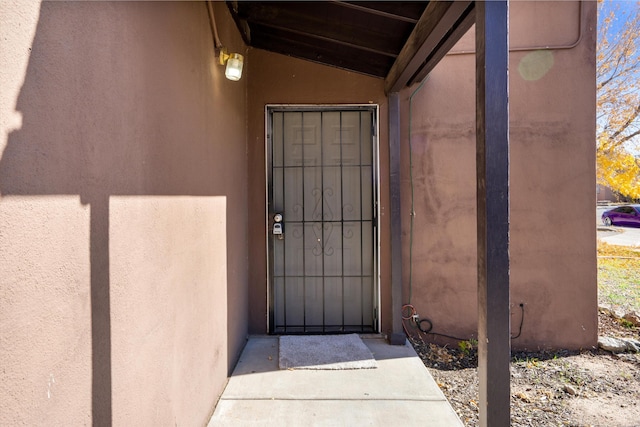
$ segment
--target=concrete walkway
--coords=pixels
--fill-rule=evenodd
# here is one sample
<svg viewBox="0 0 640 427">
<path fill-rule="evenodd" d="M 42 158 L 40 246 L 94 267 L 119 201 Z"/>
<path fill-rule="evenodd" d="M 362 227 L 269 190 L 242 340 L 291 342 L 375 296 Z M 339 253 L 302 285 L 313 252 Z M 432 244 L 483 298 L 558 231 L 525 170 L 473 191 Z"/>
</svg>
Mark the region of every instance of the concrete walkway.
<svg viewBox="0 0 640 427">
<path fill-rule="evenodd" d="M 389 427 L 397 425 L 443 427 L 462 426 L 461 422 L 410 344 L 403 346 L 390 346 L 382 338 L 362 338 L 378 362 L 378 369 L 340 370 L 280 370 L 278 366 L 278 337 L 251 337 L 248 342 L 209 423 L 209 427 L 222 426 L 381 426 Z"/>
</svg>

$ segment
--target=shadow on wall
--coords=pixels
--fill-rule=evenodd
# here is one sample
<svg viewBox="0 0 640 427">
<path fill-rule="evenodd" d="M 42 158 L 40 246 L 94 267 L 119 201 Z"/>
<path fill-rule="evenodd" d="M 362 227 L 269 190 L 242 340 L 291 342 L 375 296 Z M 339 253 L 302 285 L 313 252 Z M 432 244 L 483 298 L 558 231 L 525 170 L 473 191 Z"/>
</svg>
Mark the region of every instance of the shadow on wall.
<svg viewBox="0 0 640 427">
<path fill-rule="evenodd" d="M 232 97 L 219 91 L 240 91 L 243 86 L 227 87 L 209 69 L 212 58 L 211 40 L 204 3 L 42 2 L 24 82 L 14 109 L 23 115 L 22 127 L 8 134 L 8 142 L 0 160 L 0 193 L 2 198 L 14 196 L 77 195 L 82 204 L 90 206 L 90 275 L 92 411 L 94 425 L 110 425 L 112 421 L 112 309 L 110 231 L 116 224 L 110 224 L 110 197 L 115 196 L 225 196 L 227 228 L 246 229 L 246 160 L 242 100 L 235 105 L 216 103 L 216 98 Z M 225 280 L 221 285 L 238 294 L 247 271 L 239 271 L 235 258 L 246 259 L 246 242 L 241 233 L 230 237 L 228 232 L 216 251 L 226 254 L 226 272 L 234 284 Z M 226 330 L 228 322 L 225 317 L 222 348 L 226 348 L 229 340 L 238 341 Z M 226 311 L 227 303 L 225 299 L 210 309 Z M 210 354 L 207 364 L 212 365 L 217 354 Z M 224 359 L 225 371 L 233 362 Z M 231 348 L 228 358 L 235 358 Z M 213 135 L 221 135 L 216 142 Z"/>
</svg>

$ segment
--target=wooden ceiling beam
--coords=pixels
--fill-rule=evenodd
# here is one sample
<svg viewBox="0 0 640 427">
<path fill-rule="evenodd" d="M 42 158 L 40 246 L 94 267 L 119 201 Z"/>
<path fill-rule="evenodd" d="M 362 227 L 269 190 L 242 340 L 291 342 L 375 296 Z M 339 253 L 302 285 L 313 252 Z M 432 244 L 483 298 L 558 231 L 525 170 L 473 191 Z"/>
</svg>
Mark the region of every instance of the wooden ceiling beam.
<svg viewBox="0 0 640 427">
<path fill-rule="evenodd" d="M 475 7 L 469 9 L 466 15 L 461 20 L 459 25 L 457 25 L 443 43 L 439 46 L 415 75 L 411 79 L 407 84 L 410 85 L 422 81 L 433 69 L 440 61 L 453 47 L 460 39 L 475 23 Z"/>
<path fill-rule="evenodd" d="M 447 52 L 442 48 L 455 45 L 455 41 L 451 36 L 455 34 L 459 39 L 465 32 L 456 31 L 457 27 L 469 23 L 468 16 L 474 9 L 474 1 L 431 1 L 419 20 L 385 79 L 385 93 L 397 92 L 409 84 L 425 65 L 430 57 L 438 55 L 444 56 L 441 51 Z"/>
<path fill-rule="evenodd" d="M 365 6 L 361 3 L 352 3 L 340 0 L 328 0 L 334 3 L 341 6 L 350 8 L 364 12 L 368 14 L 372 14 L 406 22 L 409 23 L 414 24 L 418 22 L 418 20 L 407 16 L 401 15 L 370 7 Z"/>
<path fill-rule="evenodd" d="M 386 72 L 392 65 L 393 59 L 386 56 L 369 53 L 344 46 L 341 52 L 337 50 L 331 44 L 302 36 L 294 38 L 282 36 L 273 32 L 263 33 L 257 27 L 254 31 L 254 48 L 263 49 L 293 57 L 339 68 L 380 78 L 384 78 Z"/>
<path fill-rule="evenodd" d="M 307 31 L 303 31 L 288 27 L 286 27 L 265 23 L 255 23 L 262 27 L 280 31 L 280 32 L 292 35 L 308 37 L 308 38 L 320 40 L 334 45 L 346 46 L 352 48 L 389 57 L 396 58 L 398 54 L 384 50 L 374 48 L 367 46 L 322 35 L 317 32 Z M 337 50 L 340 46 L 336 46 Z"/>
</svg>

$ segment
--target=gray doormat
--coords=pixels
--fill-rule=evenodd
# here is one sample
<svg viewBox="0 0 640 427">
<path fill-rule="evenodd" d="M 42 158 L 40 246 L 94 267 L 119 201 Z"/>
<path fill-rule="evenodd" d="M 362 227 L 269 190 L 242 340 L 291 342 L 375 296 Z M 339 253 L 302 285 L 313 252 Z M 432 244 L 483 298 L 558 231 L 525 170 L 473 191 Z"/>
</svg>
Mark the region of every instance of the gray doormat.
<svg viewBox="0 0 640 427">
<path fill-rule="evenodd" d="M 280 336 L 279 341 L 279 369 L 339 370 L 348 369 L 366 369 L 377 368 L 377 363 L 368 347 L 364 344 L 357 334 L 348 335 L 287 336 Z"/>
</svg>

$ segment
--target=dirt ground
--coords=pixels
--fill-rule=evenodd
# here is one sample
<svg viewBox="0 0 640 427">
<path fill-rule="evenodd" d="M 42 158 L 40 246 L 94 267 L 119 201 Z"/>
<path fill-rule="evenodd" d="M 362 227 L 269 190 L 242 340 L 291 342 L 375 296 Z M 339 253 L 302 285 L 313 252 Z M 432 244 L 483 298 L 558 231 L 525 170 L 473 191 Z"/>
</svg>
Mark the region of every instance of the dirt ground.
<svg viewBox="0 0 640 427">
<path fill-rule="evenodd" d="M 587 426 L 632 427 L 640 426 L 640 354 L 625 354 L 617 355 L 601 350 L 577 352 L 562 351 L 513 354 L 511 366 L 511 426 Z M 476 348 L 444 347 L 426 343 L 418 338 L 411 340 L 417 352 L 466 426 L 478 426 L 478 398 L 477 353 Z M 640 329 L 623 324 L 603 310 L 599 315 L 599 336 L 640 338 Z"/>
</svg>

